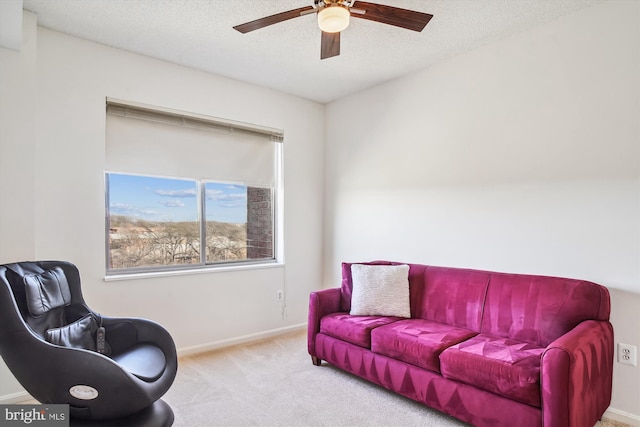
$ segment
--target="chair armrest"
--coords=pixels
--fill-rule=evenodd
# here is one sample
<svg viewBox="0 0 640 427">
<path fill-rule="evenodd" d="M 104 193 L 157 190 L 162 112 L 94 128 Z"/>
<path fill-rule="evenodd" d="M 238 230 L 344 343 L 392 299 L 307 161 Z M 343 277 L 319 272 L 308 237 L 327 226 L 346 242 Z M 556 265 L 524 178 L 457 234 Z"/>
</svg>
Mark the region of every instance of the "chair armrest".
<svg viewBox="0 0 640 427">
<path fill-rule="evenodd" d="M 544 427 L 568 426 L 573 427 L 593 426 L 600 418 L 611 402 L 614 348 L 613 329 L 609 321 L 588 320 L 579 324 L 572 330 L 557 339 L 548 346 L 542 356 L 541 367 L 541 383 L 543 422 Z"/>
<path fill-rule="evenodd" d="M 111 357 L 115 357 L 137 345 L 147 343 L 157 346 L 164 354 L 166 361 L 166 367 L 162 375 L 158 380 L 148 383 L 142 382 L 139 386 L 155 399 L 162 396 L 174 381 L 178 364 L 176 347 L 173 339 L 167 330 L 161 325 L 151 320 L 142 318 L 127 318 L 102 316 L 103 324 L 106 331 L 106 339 L 112 350 Z"/>
<path fill-rule="evenodd" d="M 141 343 L 154 343 L 169 355 L 175 351 L 175 344 L 169 332 L 161 325 L 151 320 L 140 318 L 129 318 L 101 316 L 103 324 L 107 333 L 107 340 L 115 353 L 125 350 L 134 345 Z M 110 341 L 116 339 L 118 341 Z"/>
<path fill-rule="evenodd" d="M 312 357 L 316 357 L 315 348 L 315 337 L 320 329 L 320 319 L 327 314 L 340 311 L 340 288 L 332 288 L 313 292 L 310 295 L 309 303 L 308 324 L 308 349 L 309 353 Z"/>
</svg>

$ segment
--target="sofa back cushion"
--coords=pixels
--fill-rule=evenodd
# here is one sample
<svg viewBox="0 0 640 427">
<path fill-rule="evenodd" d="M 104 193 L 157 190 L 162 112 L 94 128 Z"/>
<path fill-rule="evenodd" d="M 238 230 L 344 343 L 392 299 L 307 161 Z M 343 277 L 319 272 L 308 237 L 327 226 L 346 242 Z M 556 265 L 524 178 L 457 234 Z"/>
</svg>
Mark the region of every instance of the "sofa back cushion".
<svg viewBox="0 0 640 427">
<path fill-rule="evenodd" d="M 429 320 L 463 328 L 476 332 L 480 330 L 484 300 L 490 276 L 488 272 L 464 269 L 427 266 L 424 272 L 424 284 L 419 291 L 415 291 L 411 296 L 412 317 Z"/>
<path fill-rule="evenodd" d="M 482 323 L 481 333 L 499 337 L 509 338 L 545 347 L 584 320 L 608 320 L 610 311 L 609 293 L 605 287 L 590 282 L 572 279 L 527 275 L 491 273 L 491 280 L 489 284 Z"/>
<path fill-rule="evenodd" d="M 509 274 L 467 269 L 427 266 L 419 264 L 408 264 L 411 317 L 442 323 L 497 337 L 507 338 L 545 347 L 584 320 L 609 320 L 610 308 L 609 292 L 605 287 L 591 282 L 573 279 L 519 274 Z M 351 263 L 342 263 L 341 311 L 349 312 L 351 308 L 352 286 Z M 399 265 L 407 263 L 384 261 L 372 261 L 357 264 L 374 265 Z"/>
</svg>

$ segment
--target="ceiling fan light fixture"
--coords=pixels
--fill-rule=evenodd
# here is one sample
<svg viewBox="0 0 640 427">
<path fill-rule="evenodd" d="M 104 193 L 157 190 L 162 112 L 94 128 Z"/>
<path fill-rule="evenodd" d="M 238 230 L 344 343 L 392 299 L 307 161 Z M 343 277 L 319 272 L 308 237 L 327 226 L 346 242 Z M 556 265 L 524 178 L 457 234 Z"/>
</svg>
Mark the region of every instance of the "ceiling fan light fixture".
<svg viewBox="0 0 640 427">
<path fill-rule="evenodd" d="M 338 4 L 330 4 L 318 12 L 318 25 L 323 32 L 332 33 L 340 32 L 348 27 L 350 14 L 348 8 Z"/>
</svg>

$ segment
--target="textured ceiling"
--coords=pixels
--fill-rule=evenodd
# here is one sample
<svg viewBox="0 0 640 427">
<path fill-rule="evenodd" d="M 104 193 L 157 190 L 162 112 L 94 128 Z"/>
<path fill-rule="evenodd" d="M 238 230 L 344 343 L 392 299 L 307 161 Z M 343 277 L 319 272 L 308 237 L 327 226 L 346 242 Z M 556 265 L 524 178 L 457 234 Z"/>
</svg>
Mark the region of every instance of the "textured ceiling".
<svg viewBox="0 0 640 427">
<path fill-rule="evenodd" d="M 319 102 L 325 103 L 431 65 L 449 57 L 555 19 L 605 0 L 373 0 L 373 2 L 429 13 L 435 16 L 421 33 L 360 19 L 353 19 L 341 38 L 341 56 L 320 61 L 320 33 L 314 15 L 304 16 L 245 34 L 233 30 L 232 26 L 269 15 L 313 4 L 313 0 L 23 0 L 23 8 L 38 14 L 38 25 L 104 44 L 243 81 L 257 84 Z"/>
</svg>

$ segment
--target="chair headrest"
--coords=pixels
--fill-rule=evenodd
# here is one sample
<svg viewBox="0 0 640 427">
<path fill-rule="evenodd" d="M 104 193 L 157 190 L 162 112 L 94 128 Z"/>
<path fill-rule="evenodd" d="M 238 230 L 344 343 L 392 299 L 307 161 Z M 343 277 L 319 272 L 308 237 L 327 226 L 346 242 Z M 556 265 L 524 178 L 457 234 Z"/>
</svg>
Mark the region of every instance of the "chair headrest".
<svg viewBox="0 0 640 427">
<path fill-rule="evenodd" d="M 37 317 L 53 309 L 64 306 L 69 305 L 71 301 L 71 295 L 69 286 L 64 272 L 61 267 L 54 267 L 40 273 L 33 273 L 25 274 L 23 278 L 27 300 L 28 309 L 32 316 Z"/>
</svg>

